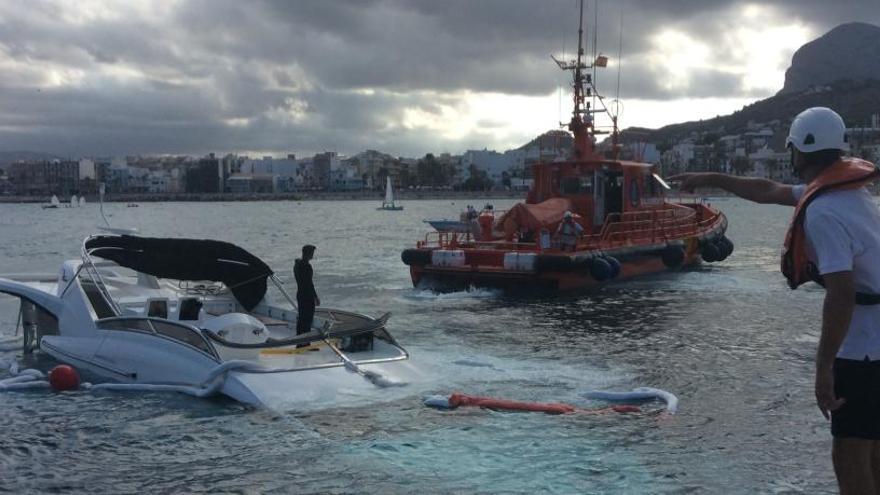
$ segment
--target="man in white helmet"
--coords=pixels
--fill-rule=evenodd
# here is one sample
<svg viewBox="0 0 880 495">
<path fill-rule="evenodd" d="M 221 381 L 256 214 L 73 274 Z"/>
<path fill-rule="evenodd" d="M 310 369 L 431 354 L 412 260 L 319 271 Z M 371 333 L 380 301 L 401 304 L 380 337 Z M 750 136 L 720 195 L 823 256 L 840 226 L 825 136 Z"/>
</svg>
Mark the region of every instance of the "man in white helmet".
<svg viewBox="0 0 880 495">
<path fill-rule="evenodd" d="M 556 231 L 556 235 L 559 240 L 560 248 L 564 251 L 576 251 L 577 240 L 583 233 L 583 227 L 575 221 L 571 211 L 564 211 L 563 219 L 558 226 Z"/>
<path fill-rule="evenodd" d="M 682 174 L 669 179 L 680 181 L 682 190 L 691 191 L 700 187 L 720 188 L 751 201 L 796 206 L 795 213 L 786 239 L 781 269 L 792 289 L 812 279 L 826 288 L 820 338 L 816 359 L 815 394 L 818 407 L 824 416 L 831 419 L 833 440 L 832 458 L 841 493 L 880 493 L 880 211 L 864 186 L 880 176 L 874 165 L 865 161 L 842 156 L 849 149 L 844 121 L 835 111 L 824 107 L 813 107 L 795 117 L 786 141 L 794 171 L 805 184 L 793 186 L 759 178 L 739 177 L 714 173 Z"/>
</svg>

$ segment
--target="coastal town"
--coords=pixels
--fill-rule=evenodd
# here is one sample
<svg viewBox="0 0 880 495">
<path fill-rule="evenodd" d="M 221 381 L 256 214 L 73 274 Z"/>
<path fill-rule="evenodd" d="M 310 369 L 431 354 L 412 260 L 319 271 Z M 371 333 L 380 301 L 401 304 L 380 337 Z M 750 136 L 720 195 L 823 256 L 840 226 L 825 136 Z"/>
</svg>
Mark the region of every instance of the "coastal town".
<svg viewBox="0 0 880 495">
<path fill-rule="evenodd" d="M 571 148 L 571 135 L 565 131 L 550 131 L 519 148 L 501 152 L 486 149 L 472 150 L 456 155 L 448 153 L 428 154 L 420 158 L 397 157 L 375 150 L 367 150 L 348 156 L 330 151 L 303 158 L 291 153 L 283 157 L 265 156 L 257 158 L 235 154 L 216 155 L 212 153 L 202 157 L 167 155 L 97 158 L 93 157 L 17 160 L 0 169 L 0 201 L 46 201 L 52 194 L 64 198 L 72 195 L 95 196 L 99 183 L 104 183 L 109 196 L 139 195 L 143 199 L 193 198 L 203 195 L 255 198 L 302 194 L 375 192 L 381 190 L 389 176 L 395 189 L 401 191 L 501 191 L 513 194 L 526 192 L 532 184 L 531 164 L 565 159 Z M 723 135 L 724 129 L 692 133 L 679 141 L 654 143 L 634 141 L 621 145 L 620 158 L 657 164 L 664 175 L 698 171 L 715 171 L 792 182 L 788 152 L 784 147 L 785 133 L 790 123 L 776 119 L 769 122 L 749 122 L 744 132 Z M 848 128 L 852 155 L 872 161 L 880 160 L 880 112 L 868 122 Z M 608 157 L 611 153 L 608 141 L 599 144 Z"/>
</svg>

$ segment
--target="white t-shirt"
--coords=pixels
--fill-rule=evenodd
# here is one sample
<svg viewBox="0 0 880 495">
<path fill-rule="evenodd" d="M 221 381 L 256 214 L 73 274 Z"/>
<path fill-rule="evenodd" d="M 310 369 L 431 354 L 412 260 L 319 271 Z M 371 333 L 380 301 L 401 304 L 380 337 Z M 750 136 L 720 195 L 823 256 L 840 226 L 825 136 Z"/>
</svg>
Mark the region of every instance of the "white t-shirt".
<svg viewBox="0 0 880 495">
<path fill-rule="evenodd" d="M 853 272 L 857 292 L 880 294 L 880 210 L 869 192 L 864 188 L 823 193 L 812 201 L 806 210 L 804 226 L 810 257 L 816 264 L 821 275 L 849 270 Z M 880 305 L 856 305 L 848 333 L 837 355 L 840 358 L 858 360 L 880 360 Z M 794 186 L 793 193 L 798 201 L 805 191 L 805 185 Z"/>
</svg>

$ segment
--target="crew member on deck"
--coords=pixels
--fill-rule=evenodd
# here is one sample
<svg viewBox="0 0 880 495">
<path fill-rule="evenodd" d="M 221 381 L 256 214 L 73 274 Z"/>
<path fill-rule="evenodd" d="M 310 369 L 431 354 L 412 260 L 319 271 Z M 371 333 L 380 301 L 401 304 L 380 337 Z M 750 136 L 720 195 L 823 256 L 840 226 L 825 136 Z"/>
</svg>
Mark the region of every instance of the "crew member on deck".
<svg viewBox="0 0 880 495">
<path fill-rule="evenodd" d="M 295 260 L 294 269 L 294 274 L 297 285 L 297 295 L 298 315 L 296 333 L 297 335 L 310 332 L 316 306 L 320 306 L 320 300 L 316 292 L 313 282 L 313 270 L 309 262 L 313 258 L 316 247 L 312 245 L 304 245 L 302 248 L 302 258 Z"/>
<path fill-rule="evenodd" d="M 754 202 L 795 206 L 795 212 L 783 252 L 782 271 L 792 289 L 812 279 L 826 288 L 821 322 L 797 322 L 802 326 L 821 327 L 815 370 L 815 398 L 821 413 L 831 420 L 832 458 L 841 494 L 880 493 L 880 390 L 878 386 L 880 374 L 880 213 L 870 193 L 864 186 L 880 177 L 880 172 L 872 163 L 842 156 L 849 149 L 844 121 L 837 113 L 825 107 L 813 107 L 794 118 L 786 143 L 790 150 L 793 170 L 807 185 L 791 186 L 759 178 L 738 177 L 713 173 L 691 173 L 669 178 L 681 181 L 681 190 L 691 191 L 699 187 L 717 187 Z"/>
<path fill-rule="evenodd" d="M 577 240 L 583 233 L 583 227 L 574 221 L 573 215 L 571 211 L 566 211 L 564 214 L 563 220 L 559 225 L 557 229 L 556 234 L 559 240 L 561 249 L 564 251 L 575 251 Z"/>
</svg>

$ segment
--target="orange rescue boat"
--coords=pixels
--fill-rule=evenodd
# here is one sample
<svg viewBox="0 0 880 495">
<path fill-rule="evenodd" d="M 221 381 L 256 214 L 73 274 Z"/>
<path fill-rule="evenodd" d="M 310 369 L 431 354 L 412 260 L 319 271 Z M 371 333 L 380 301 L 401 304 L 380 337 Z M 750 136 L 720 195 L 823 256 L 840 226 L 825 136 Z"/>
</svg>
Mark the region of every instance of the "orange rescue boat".
<svg viewBox="0 0 880 495">
<path fill-rule="evenodd" d="M 724 235 L 728 223 L 723 213 L 702 200 L 672 201 L 665 196 L 668 186 L 657 173 L 656 165 L 618 159 L 620 149 L 616 115 L 611 115 L 593 84 L 596 69 L 607 65 L 607 58 L 597 54 L 590 65 L 584 62 L 582 19 L 577 60 L 567 62 L 556 61 L 560 68 L 573 72 L 574 108 L 568 127 L 575 139 L 568 160 L 539 163 L 532 166 L 534 182 L 524 203 L 517 204 L 505 213 L 485 209 L 472 225 L 471 232 L 430 232 L 411 249 L 403 250 L 402 261 L 409 266 L 413 284 L 435 288 L 458 287 L 544 288 L 554 290 L 570 290 L 594 286 L 614 279 L 624 279 L 671 270 L 705 261 L 721 261 L 731 254 L 734 245 Z M 610 131 L 597 130 L 594 119 L 596 113 L 608 113 L 612 123 Z M 611 133 L 611 147 L 607 154 L 596 149 L 596 135 Z M 593 110 L 588 95 L 602 109 Z"/>
</svg>

